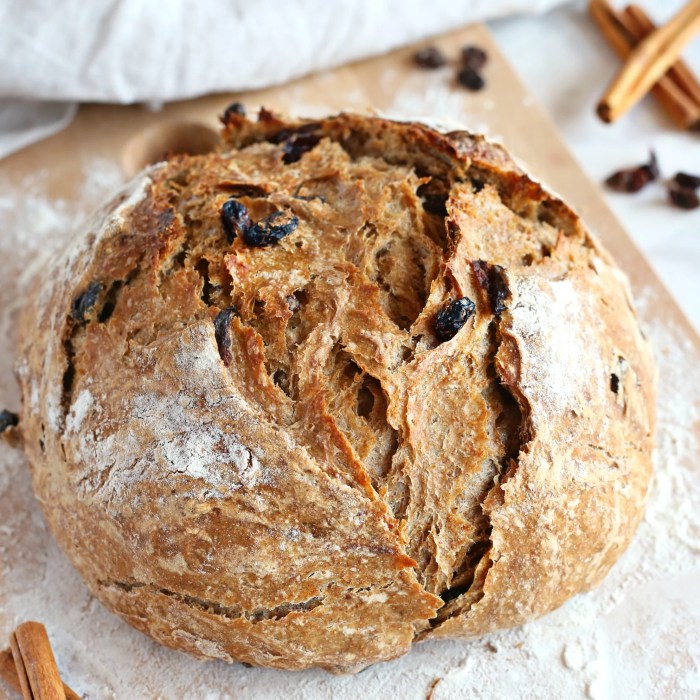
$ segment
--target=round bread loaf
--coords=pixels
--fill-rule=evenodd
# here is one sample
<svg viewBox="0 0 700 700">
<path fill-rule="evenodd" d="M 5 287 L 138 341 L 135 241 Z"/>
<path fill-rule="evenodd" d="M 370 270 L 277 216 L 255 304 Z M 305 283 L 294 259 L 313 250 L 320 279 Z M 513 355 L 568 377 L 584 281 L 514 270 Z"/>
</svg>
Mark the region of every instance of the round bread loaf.
<svg viewBox="0 0 700 700">
<path fill-rule="evenodd" d="M 54 535 L 95 596 L 123 619 L 164 644 L 201 656 L 286 669 L 320 668 L 349 673 L 407 652 L 416 639 L 478 636 L 536 618 L 599 583 L 626 547 L 641 517 L 651 474 L 655 377 L 649 348 L 640 332 L 625 278 L 569 208 L 526 175 L 502 148 L 465 132 L 440 133 L 423 125 L 345 114 L 318 121 L 286 121 L 262 109 L 256 121 L 229 109 L 219 152 L 196 156 L 176 156 L 145 171 L 91 223 L 85 235 L 45 275 L 23 317 L 18 370 L 23 399 L 20 423 L 36 491 Z"/>
</svg>

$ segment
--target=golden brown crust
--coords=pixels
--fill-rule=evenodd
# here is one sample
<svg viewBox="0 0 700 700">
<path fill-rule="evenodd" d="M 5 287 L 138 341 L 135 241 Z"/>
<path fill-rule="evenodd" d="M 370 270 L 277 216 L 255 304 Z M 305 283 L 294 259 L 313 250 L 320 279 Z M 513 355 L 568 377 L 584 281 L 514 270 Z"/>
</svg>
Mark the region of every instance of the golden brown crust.
<svg viewBox="0 0 700 700">
<path fill-rule="evenodd" d="M 172 159 L 151 169 L 97 217 L 89 233 L 44 279 L 22 321 L 19 374 L 23 396 L 21 424 L 35 488 L 54 534 L 97 597 L 130 623 L 170 646 L 205 656 L 291 669 L 319 666 L 335 672 L 353 671 L 406 652 L 415 638 L 473 636 L 533 619 L 600 581 L 630 540 L 641 514 L 651 473 L 654 373 L 649 350 L 638 329 L 624 279 L 568 207 L 522 173 L 503 149 L 462 131 L 443 135 L 425 126 L 345 114 L 317 122 L 290 122 L 263 111 L 256 122 L 231 115 L 220 153 Z M 298 219 L 296 230 L 273 246 L 251 247 L 241 234 L 229 241 L 220 221 L 221 206 L 232 197 L 245 205 L 254 223 L 280 210 Z M 448 300 L 468 296 L 477 311 L 451 340 L 437 338 L 434 318 Z"/>
</svg>

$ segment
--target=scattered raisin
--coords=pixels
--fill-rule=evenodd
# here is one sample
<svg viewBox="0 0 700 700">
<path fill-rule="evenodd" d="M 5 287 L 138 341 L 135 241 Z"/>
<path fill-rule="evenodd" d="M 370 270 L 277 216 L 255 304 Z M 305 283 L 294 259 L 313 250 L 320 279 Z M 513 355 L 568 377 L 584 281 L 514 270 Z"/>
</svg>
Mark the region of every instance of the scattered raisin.
<svg viewBox="0 0 700 700">
<path fill-rule="evenodd" d="M 617 394 L 619 390 L 620 382 L 619 376 L 614 373 L 610 375 L 610 388 L 613 393 Z"/>
<path fill-rule="evenodd" d="M 434 325 L 435 331 L 440 340 L 446 341 L 454 337 L 467 321 L 475 312 L 475 303 L 466 296 L 448 303 L 437 312 Z"/>
<path fill-rule="evenodd" d="M 498 315 L 506 309 L 505 300 L 508 295 L 508 289 L 504 275 L 504 268 L 499 265 L 492 265 L 482 260 L 477 260 L 471 262 L 476 281 L 479 287 L 485 291 L 488 297 L 491 310 L 494 315 Z"/>
<path fill-rule="evenodd" d="M 487 53 L 482 48 L 472 45 L 470 46 L 466 46 L 462 49 L 461 54 L 462 65 L 475 71 L 479 71 L 486 65 L 488 58 Z"/>
<path fill-rule="evenodd" d="M 230 326 L 231 318 L 237 314 L 237 308 L 232 306 L 221 310 L 214 319 L 215 337 L 220 356 L 225 366 L 229 367 L 233 359 L 231 351 L 232 337 L 231 339 Z"/>
<path fill-rule="evenodd" d="M 8 410 L 2 410 L 0 413 L 0 433 L 2 433 L 9 428 L 18 425 L 19 419 L 19 415 Z"/>
<path fill-rule="evenodd" d="M 617 171 L 608 177 L 605 182 L 612 189 L 619 192 L 632 193 L 639 191 L 650 182 L 658 178 L 660 173 L 656 156 L 654 151 L 650 151 L 650 159 L 648 163 L 637 166 L 633 168 L 624 169 Z"/>
<path fill-rule="evenodd" d="M 700 207 L 700 198 L 695 190 L 689 187 L 683 187 L 673 183 L 669 185 L 668 191 L 670 200 L 674 206 L 687 210 L 691 210 Z"/>
<path fill-rule="evenodd" d="M 234 102 L 228 106 L 224 112 L 222 119 L 222 122 L 225 124 L 229 122 L 231 118 L 236 116 L 246 118 L 246 112 L 245 108 L 243 104 L 239 102 Z"/>
<path fill-rule="evenodd" d="M 237 236 L 242 235 L 251 227 L 252 223 L 246 207 L 240 202 L 233 197 L 224 203 L 221 209 L 221 222 L 229 243 L 233 243 L 233 241 Z"/>
<path fill-rule="evenodd" d="M 256 247 L 263 247 L 272 245 L 278 242 L 295 231 L 298 226 L 298 218 L 289 212 L 281 211 L 276 211 L 249 228 L 243 230 L 243 238 L 248 245 Z"/>
<path fill-rule="evenodd" d="M 283 163 L 290 164 L 299 161 L 303 154 L 313 149 L 320 142 L 320 135 L 312 133 L 300 133 L 292 136 L 283 143 Z"/>
<path fill-rule="evenodd" d="M 472 91 L 479 91 L 485 87 L 485 80 L 478 72 L 471 68 L 464 68 L 458 72 L 457 79 L 460 85 Z"/>
<path fill-rule="evenodd" d="M 78 296 L 73 302 L 71 314 L 74 319 L 79 322 L 84 322 L 91 313 L 103 289 L 103 285 L 98 282 L 92 282 L 83 293 Z"/>
<path fill-rule="evenodd" d="M 423 49 L 414 54 L 413 58 L 416 65 L 425 69 L 436 69 L 445 65 L 447 61 L 443 53 L 438 48 L 431 46 Z"/>
<path fill-rule="evenodd" d="M 700 176 L 690 174 L 682 172 L 677 172 L 673 179 L 673 180 L 678 186 L 692 189 L 696 189 L 700 188 Z"/>
</svg>

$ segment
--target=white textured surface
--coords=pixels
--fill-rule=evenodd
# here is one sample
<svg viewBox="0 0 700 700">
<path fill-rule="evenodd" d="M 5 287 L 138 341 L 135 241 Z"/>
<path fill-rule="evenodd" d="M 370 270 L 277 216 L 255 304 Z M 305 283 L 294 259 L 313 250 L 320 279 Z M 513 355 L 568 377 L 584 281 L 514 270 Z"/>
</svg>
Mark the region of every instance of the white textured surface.
<svg viewBox="0 0 700 700">
<path fill-rule="evenodd" d="M 580 0 L 539 17 L 525 17 L 496 21 L 489 25 L 500 47 L 532 93 L 551 115 L 564 138 L 583 168 L 594 181 L 601 182 L 614 170 L 647 161 L 649 148 L 656 149 L 663 176 L 672 177 L 678 169 L 700 174 L 700 135 L 680 132 L 651 98 L 646 99 L 614 125 L 605 125 L 594 115 L 594 107 L 606 86 L 622 65 L 586 12 L 586 4 Z M 685 211 L 669 206 L 663 185 L 654 183 L 635 195 L 606 192 L 606 199 L 693 323 L 700 331 L 700 209 Z M 664 22 L 683 4 L 683 0 L 644 0 L 642 4 L 657 23 Z M 690 45 L 683 56 L 700 77 L 700 38 Z M 627 4 L 619 0 L 610 0 L 617 7 Z"/>
</svg>

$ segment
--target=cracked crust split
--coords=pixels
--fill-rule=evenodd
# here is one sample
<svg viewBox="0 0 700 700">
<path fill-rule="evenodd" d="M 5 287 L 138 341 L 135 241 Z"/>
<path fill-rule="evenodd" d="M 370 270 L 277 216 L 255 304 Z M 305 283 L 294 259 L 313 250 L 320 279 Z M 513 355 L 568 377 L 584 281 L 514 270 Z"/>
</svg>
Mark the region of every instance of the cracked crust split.
<svg viewBox="0 0 700 700">
<path fill-rule="evenodd" d="M 443 135 L 425 126 L 345 114 L 319 121 L 286 121 L 263 110 L 256 121 L 228 113 L 220 151 L 202 156 L 177 156 L 147 172 L 134 192 L 118 197 L 41 288 L 24 314 L 19 375 L 24 398 L 20 424 L 37 494 L 57 539 L 100 601 L 161 643 L 199 655 L 293 670 L 319 666 L 334 672 L 352 672 L 405 653 L 416 639 L 477 636 L 538 617 L 600 581 L 630 540 L 641 515 L 651 472 L 654 370 L 620 273 L 570 210 L 516 167 L 503 149 L 462 131 Z M 450 334 L 436 333 L 436 316 L 446 305 L 463 299 L 464 314 L 450 319 Z"/>
</svg>

